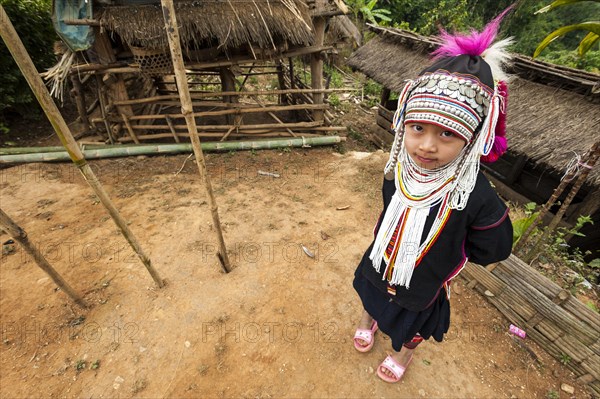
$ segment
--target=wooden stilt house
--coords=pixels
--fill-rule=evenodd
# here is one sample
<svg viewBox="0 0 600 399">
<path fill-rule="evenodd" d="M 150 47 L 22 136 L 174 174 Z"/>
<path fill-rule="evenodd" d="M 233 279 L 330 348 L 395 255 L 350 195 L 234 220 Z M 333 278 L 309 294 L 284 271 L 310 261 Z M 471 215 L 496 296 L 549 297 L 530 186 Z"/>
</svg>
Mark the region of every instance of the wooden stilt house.
<svg viewBox="0 0 600 399">
<path fill-rule="evenodd" d="M 341 0 L 316 0 L 305 3 L 299 0 L 174 0 L 187 73 L 200 137 L 223 141 L 240 138 L 315 136 L 344 131 L 344 127 L 332 125 L 332 116 L 323 100 L 323 60 L 332 48 L 323 43 L 328 18 L 349 12 Z M 180 105 L 178 91 L 175 83 L 160 1 L 156 0 L 101 0 L 87 1 L 56 0 L 53 19 L 61 37 L 77 54 L 73 57 L 63 57 L 62 73 L 55 76 L 68 76 L 74 88 L 80 119 L 105 140 L 116 143 L 138 143 L 146 141 L 189 141 Z M 69 44 L 69 31 L 84 29 L 87 45 L 77 47 Z"/>
<path fill-rule="evenodd" d="M 507 133 L 509 151 L 497 162 L 487 167 L 489 173 L 503 183 L 526 198 L 542 204 L 549 199 L 564 173 L 567 165 L 577 154 L 584 155 L 600 137 L 600 76 L 581 71 L 532 60 L 528 57 L 516 55 L 509 71 L 514 75 L 509 87 Z M 377 139 L 382 143 L 390 144 L 394 138 L 391 128 L 393 115 L 397 107 L 397 95 L 405 85 L 405 79 L 413 78 L 430 62 L 429 54 L 437 45 L 436 39 L 421 36 L 404 30 L 372 27 L 377 36 L 355 52 L 347 61 L 350 66 L 382 84 L 384 88 L 376 117 L 378 126 Z M 574 223 L 579 215 L 592 215 L 596 226 L 600 225 L 600 168 L 596 167 L 591 172 L 586 183 L 580 191 L 566 214 L 566 221 Z M 593 250 L 592 258 L 600 256 L 600 236 L 598 227 L 589 226 L 583 230 L 587 237 L 578 237 L 576 243 L 580 248 Z M 559 200 L 567 195 L 568 189 Z"/>
</svg>

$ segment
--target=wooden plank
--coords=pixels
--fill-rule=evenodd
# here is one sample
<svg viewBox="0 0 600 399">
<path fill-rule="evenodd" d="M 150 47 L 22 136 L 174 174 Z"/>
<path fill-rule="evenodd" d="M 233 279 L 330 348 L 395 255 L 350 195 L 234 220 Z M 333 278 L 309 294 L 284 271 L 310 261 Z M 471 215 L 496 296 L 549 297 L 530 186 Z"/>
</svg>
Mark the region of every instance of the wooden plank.
<svg viewBox="0 0 600 399">
<path fill-rule="evenodd" d="M 570 297 L 562 306 L 565 310 L 576 317 L 583 322 L 587 324 L 596 331 L 597 331 L 600 337 L 600 315 L 589 308 L 575 297 Z"/>
<path fill-rule="evenodd" d="M 372 132 L 373 134 L 373 139 L 378 141 L 375 144 L 379 146 L 380 148 L 384 148 L 385 146 L 389 146 L 393 143 L 394 137 L 387 131 L 381 128 L 377 128 Z"/>
<path fill-rule="evenodd" d="M 475 279 L 494 295 L 497 296 L 501 294 L 505 289 L 507 285 L 503 282 L 496 276 L 491 273 L 481 266 L 468 262 L 465 267 L 473 277 Z"/>
<path fill-rule="evenodd" d="M 515 256 L 511 254 L 509 258 L 501 262 L 500 263 L 500 268 L 507 270 L 514 276 L 518 276 L 522 279 L 527 281 L 536 287 L 536 289 L 548 297 L 555 297 L 562 289 L 562 288 L 545 277 Z"/>
<path fill-rule="evenodd" d="M 232 127 L 233 127 L 241 131 L 245 130 L 260 129 L 277 129 L 294 128 L 307 129 L 321 126 L 323 122 L 293 122 L 289 123 L 271 123 L 265 124 L 243 125 L 232 125 L 228 124 L 218 125 L 198 125 L 205 131 L 225 131 Z M 167 125 L 149 125 L 147 126 L 133 126 L 133 129 L 148 130 L 164 130 L 170 127 Z M 177 124 L 173 124 L 173 128 L 180 130 L 185 130 L 187 129 L 186 125 Z"/>
<path fill-rule="evenodd" d="M 378 107 L 378 114 L 382 116 L 386 119 L 388 120 L 390 127 L 392 124 L 395 111 L 391 111 L 385 108 L 384 106 L 380 105 Z"/>
<path fill-rule="evenodd" d="M 250 137 L 254 138 L 259 137 L 285 137 L 290 138 L 289 132 L 285 131 L 271 131 L 267 132 L 254 132 L 234 133 L 230 133 L 229 137 L 243 137 L 247 138 Z M 172 134 L 170 133 L 164 133 L 136 136 L 140 141 L 147 140 L 153 140 L 163 138 L 172 138 Z M 227 132 L 221 132 L 217 133 L 213 132 L 205 132 L 198 130 L 198 137 L 205 138 L 220 139 Z M 304 137 L 319 137 L 323 134 L 308 133 L 304 132 L 299 134 Z M 132 142 L 132 137 L 120 137 L 117 142 L 123 143 Z M 178 135 L 180 138 L 184 137 L 189 138 L 189 133 L 179 133 Z"/>
<path fill-rule="evenodd" d="M 311 80 L 311 87 L 314 89 L 323 89 L 323 61 L 319 53 L 312 53 L 310 58 Z M 326 23 L 326 19 L 322 17 L 313 18 L 314 34 L 314 44 L 321 47 L 324 41 L 324 35 Z M 324 121 L 324 114 L 323 110 L 315 109 L 312 114 L 313 120 L 318 121 Z M 313 104 L 323 104 L 323 99 L 324 97 L 322 93 L 313 93 Z"/>
<path fill-rule="evenodd" d="M 226 59 L 209 62 L 195 63 L 189 63 L 185 65 L 186 69 L 206 69 L 225 66 L 230 66 L 240 64 L 244 64 L 256 62 L 256 59 L 245 56 L 237 56 Z M 304 47 L 286 52 L 274 52 L 273 54 L 267 55 L 263 58 L 278 59 L 289 58 L 321 52 L 333 49 L 331 46 L 311 46 L 307 47 Z"/>
<path fill-rule="evenodd" d="M 335 88 L 327 89 L 295 88 L 290 89 L 280 90 L 237 91 L 213 91 L 191 94 L 192 99 L 200 99 L 213 97 L 230 96 L 258 96 L 256 95 L 267 96 L 285 94 L 314 93 L 322 93 L 345 92 L 349 90 Z M 160 101 L 179 100 L 179 94 L 169 94 L 167 95 L 163 95 L 145 98 L 141 98 L 124 101 L 117 101 L 113 103 L 116 105 L 132 105 Z M 174 89 L 173 92 L 177 92 Z M 222 101 L 221 104 L 225 104 Z"/>
<path fill-rule="evenodd" d="M 388 120 L 383 117 L 379 115 L 376 115 L 376 121 L 377 125 L 386 130 L 388 133 L 392 138 L 393 139 L 395 134 L 391 128 L 391 125 Z"/>
<path fill-rule="evenodd" d="M 600 337 L 595 343 L 590 346 L 590 348 L 595 354 L 600 355 Z"/>
</svg>

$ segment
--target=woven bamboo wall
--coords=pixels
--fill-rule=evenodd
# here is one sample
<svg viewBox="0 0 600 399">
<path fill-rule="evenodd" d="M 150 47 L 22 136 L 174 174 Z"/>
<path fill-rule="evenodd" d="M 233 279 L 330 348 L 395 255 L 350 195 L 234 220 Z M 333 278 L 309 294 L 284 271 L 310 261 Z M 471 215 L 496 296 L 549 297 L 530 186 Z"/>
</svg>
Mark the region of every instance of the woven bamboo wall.
<svg viewBox="0 0 600 399">
<path fill-rule="evenodd" d="M 505 315 L 509 321 L 526 331 L 527 335 L 543 347 L 551 355 L 560 360 L 566 355 L 572 359 L 565 365 L 575 373 L 579 380 L 587 384 L 594 395 L 600 395 L 600 315 L 587 307 L 572 295 L 516 257 L 512 255 L 505 261 L 485 267 L 469 263 L 462 274 L 469 282 L 469 286 L 474 287 L 480 292 L 490 291 L 484 296 Z"/>
</svg>

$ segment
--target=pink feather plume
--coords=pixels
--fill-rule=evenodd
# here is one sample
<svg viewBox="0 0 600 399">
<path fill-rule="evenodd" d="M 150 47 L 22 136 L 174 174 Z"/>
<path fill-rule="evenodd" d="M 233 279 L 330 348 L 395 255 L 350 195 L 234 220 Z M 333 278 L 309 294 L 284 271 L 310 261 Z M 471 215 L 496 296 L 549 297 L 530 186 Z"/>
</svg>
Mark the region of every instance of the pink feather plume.
<svg viewBox="0 0 600 399">
<path fill-rule="evenodd" d="M 452 57 L 464 54 L 474 56 L 480 56 L 484 51 L 490 47 L 497 35 L 501 21 L 504 17 L 514 6 L 514 4 L 506 9 L 492 21 L 486 25 L 481 32 L 472 29 L 469 34 L 449 34 L 445 29 L 440 29 L 440 37 L 443 42 L 441 46 L 432 53 L 434 59 L 446 57 Z"/>
</svg>

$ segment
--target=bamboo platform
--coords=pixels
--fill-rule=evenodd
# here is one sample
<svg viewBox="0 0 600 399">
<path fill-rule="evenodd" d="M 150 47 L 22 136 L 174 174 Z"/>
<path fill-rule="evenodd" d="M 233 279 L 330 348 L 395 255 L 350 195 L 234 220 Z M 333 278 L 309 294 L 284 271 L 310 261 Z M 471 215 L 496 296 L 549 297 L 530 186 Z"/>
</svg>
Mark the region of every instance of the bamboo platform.
<svg viewBox="0 0 600 399">
<path fill-rule="evenodd" d="M 571 359 L 565 364 L 577 377 L 580 382 L 586 383 L 594 395 L 600 395 L 600 315 L 589 308 L 572 295 L 516 257 L 512 254 L 507 260 L 485 267 L 469 263 L 461 275 L 469 281 L 468 285 L 481 293 L 489 291 L 485 297 L 512 323 L 526 331 L 528 337 L 535 341 L 554 357 L 564 362 L 566 355 Z"/>
</svg>

